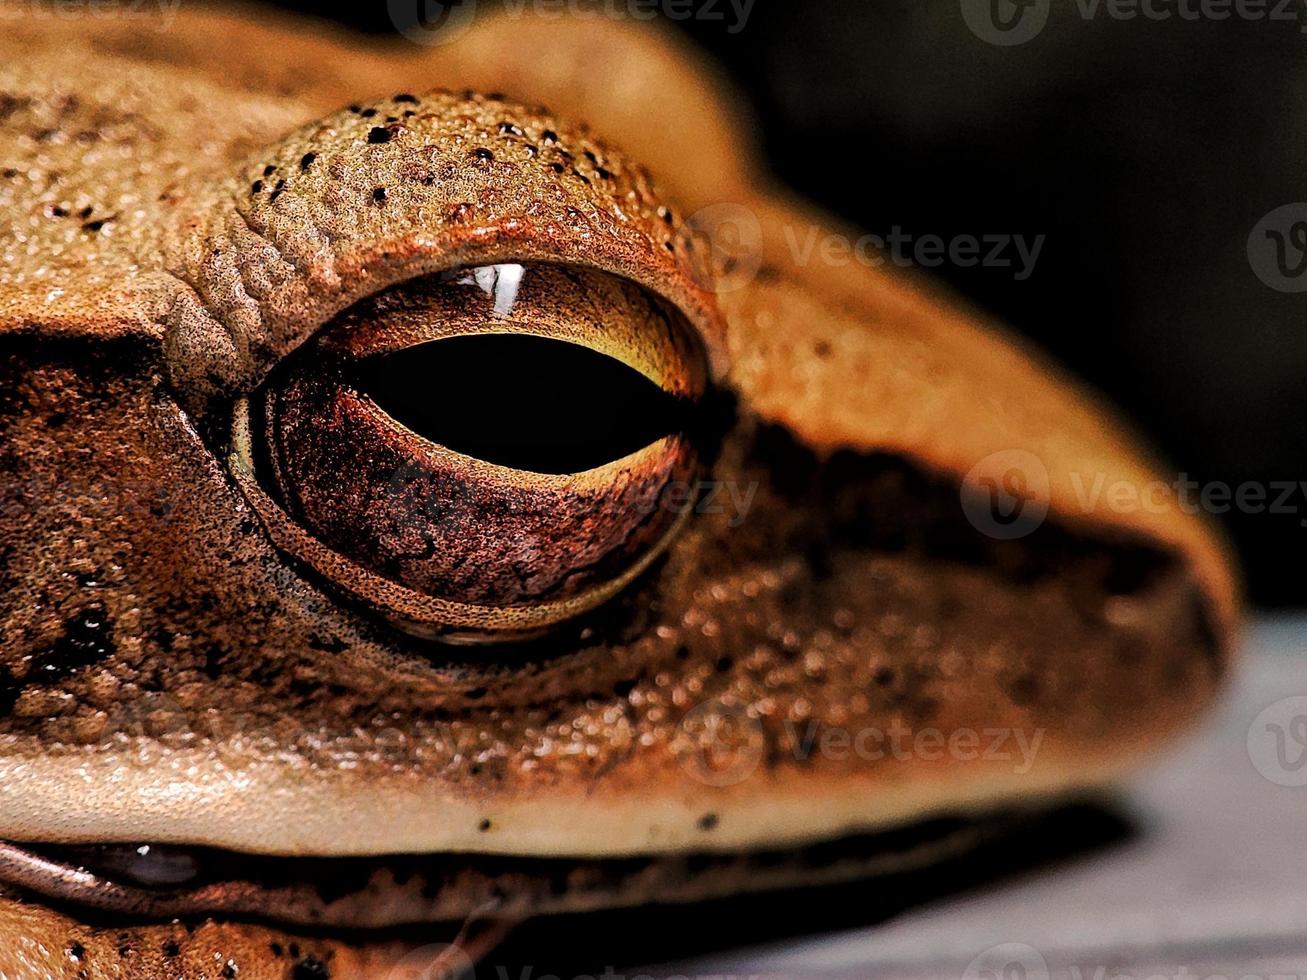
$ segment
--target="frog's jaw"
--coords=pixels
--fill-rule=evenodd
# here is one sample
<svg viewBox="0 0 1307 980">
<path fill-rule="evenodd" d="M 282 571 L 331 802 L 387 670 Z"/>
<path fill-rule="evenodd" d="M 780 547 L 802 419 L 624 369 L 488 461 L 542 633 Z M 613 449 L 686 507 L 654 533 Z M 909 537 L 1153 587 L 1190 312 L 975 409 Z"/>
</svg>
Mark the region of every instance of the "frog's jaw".
<svg viewBox="0 0 1307 980">
<path fill-rule="evenodd" d="M 1048 856 L 1099 844 L 1104 827 L 1104 815 L 1094 807 L 1075 806 L 1049 812 L 1005 812 L 980 821 L 939 820 L 883 834 L 855 837 L 806 849 L 727 855 L 699 854 L 613 861 L 513 860 L 450 856 L 409 856 L 371 864 L 336 860 L 268 860 L 228 854 L 178 851 L 137 860 L 154 885 L 123 886 L 125 871 L 112 878 L 84 866 L 130 868 L 134 853 L 87 849 L 29 849 L 0 844 L 0 878 L 27 886 L 21 895 L 0 884 L 0 935 L 22 935 L 23 968 L 54 976 L 62 964 L 107 977 L 115 964 L 140 980 L 205 974 L 201 968 L 231 962 L 238 976 L 286 976 L 285 971 L 320 963 L 331 976 L 378 980 L 414 975 L 438 979 L 460 975 L 524 916 L 579 913 L 637 905 L 697 902 L 776 888 L 808 888 L 878 877 L 891 893 L 929 868 L 930 881 L 946 889 L 986 868 L 1013 870 Z M 161 874 L 175 871 L 189 852 L 202 868 L 203 883 L 187 887 L 160 883 Z M 0 970 L 14 972 L 19 962 L 0 945 Z M 344 941 L 298 936 L 304 929 L 350 936 Z M 63 950 L 46 936 L 75 936 Z M 38 904 L 48 899 L 65 911 L 56 914 Z"/>
<path fill-rule="evenodd" d="M 944 818 L 802 847 L 775 847 L 753 852 L 701 852 L 587 859 L 464 855 L 396 855 L 373 858 L 270 858 L 197 848 L 145 846 L 77 846 L 0 844 L 0 883 L 64 907 L 133 920 L 161 921 L 210 917 L 259 921 L 289 928 L 376 930 L 426 923 L 459 923 L 485 914 L 503 920 L 657 904 L 681 904 L 778 889 L 824 885 L 923 869 L 1035 824 L 1036 811 L 1008 810 L 970 819 Z"/>
<path fill-rule="evenodd" d="M 312 980 L 387 980 L 415 977 L 443 980 L 466 976 L 468 968 L 496 945 L 507 931 L 506 923 L 494 921 L 426 928 L 420 941 L 385 938 L 352 942 L 263 925 L 213 920 L 148 924 L 80 920 L 74 913 L 47 908 L 0 885 L 0 975 L 17 978 L 76 977 L 141 980 L 174 980 L 178 978 L 227 977 L 280 980 L 290 977 Z"/>
</svg>

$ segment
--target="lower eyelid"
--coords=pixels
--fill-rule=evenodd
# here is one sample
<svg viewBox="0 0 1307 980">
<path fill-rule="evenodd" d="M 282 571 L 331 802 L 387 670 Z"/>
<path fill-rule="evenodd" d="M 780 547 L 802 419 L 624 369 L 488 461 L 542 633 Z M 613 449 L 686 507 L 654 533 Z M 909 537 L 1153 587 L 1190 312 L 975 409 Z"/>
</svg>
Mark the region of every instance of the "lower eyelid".
<svg viewBox="0 0 1307 980">
<path fill-rule="evenodd" d="M 582 591 L 599 579 L 618 574 L 657 542 L 668 521 L 656 506 L 669 483 L 690 484 L 697 464 L 691 446 L 679 436 L 666 436 L 624 457 L 578 474 L 543 474 L 503 467 L 421 440 L 364 398 L 344 388 L 320 393 L 329 405 L 277 416 L 275 404 L 268 407 L 277 471 L 286 491 L 293 491 L 296 513 L 323 541 L 348 554 L 367 554 L 371 566 L 415 590 L 491 604 L 537 601 Z"/>
<path fill-rule="evenodd" d="M 228 459 L 229 471 L 277 548 L 323 578 L 328 585 L 404 631 L 418 637 L 452 643 L 490 643 L 525 639 L 535 636 L 564 621 L 594 609 L 613 598 L 641 574 L 660 556 L 691 514 L 688 508 L 681 511 L 656 544 L 617 577 L 567 599 L 505 607 L 463 602 L 415 591 L 372 571 L 330 547 L 306 530 L 259 483 L 253 445 L 249 401 L 241 398 L 234 409 L 233 449 Z"/>
</svg>

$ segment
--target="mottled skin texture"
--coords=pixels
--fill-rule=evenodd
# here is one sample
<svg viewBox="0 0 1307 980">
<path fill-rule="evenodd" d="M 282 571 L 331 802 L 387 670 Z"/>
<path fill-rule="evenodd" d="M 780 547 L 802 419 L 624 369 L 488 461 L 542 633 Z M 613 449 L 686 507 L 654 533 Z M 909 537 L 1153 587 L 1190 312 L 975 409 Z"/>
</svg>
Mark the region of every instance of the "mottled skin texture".
<svg viewBox="0 0 1307 980">
<path fill-rule="evenodd" d="M 603 23 L 585 33 L 487 18 L 462 40 L 433 52 L 349 50 L 289 28 L 191 16 L 155 32 L 129 20 L 11 19 L 0 52 L 0 839 L 24 842 L 174 842 L 278 856 L 444 853 L 592 861 L 668 853 L 668 864 L 578 890 L 575 907 L 681 898 L 778 883 L 743 866 L 715 878 L 674 862 L 684 851 L 776 851 L 947 813 L 1029 804 L 1102 783 L 1191 722 L 1225 674 L 1236 612 L 1235 593 L 1220 545 L 1170 499 L 1143 513 L 1078 502 L 1075 478 L 1145 484 L 1153 472 L 1116 423 L 1051 369 L 927 289 L 870 271 L 798 266 L 782 242 L 820 220 L 765 187 L 706 76 L 674 46 Z M 232 462 L 234 412 L 351 305 L 444 269 L 517 261 L 580 266 L 637 283 L 679 310 L 711 370 L 721 424 L 710 476 L 752 492 L 747 510 L 693 513 L 658 561 L 612 599 L 530 643 L 450 648 L 398 632 L 385 619 L 440 618 L 443 598 L 376 588 L 331 549 L 305 556 L 256 495 L 270 475 Z M 230 959 L 241 977 L 382 976 L 402 947 L 353 937 L 294 940 L 268 925 L 231 925 L 210 908 L 188 925 L 116 923 L 43 909 L 29 891 L 0 885 L 0 976 L 219 977 Z M 968 523 L 958 497 L 963 477 L 994 452 L 1030 451 L 1048 469 L 1050 518 L 1028 538 L 996 542 Z M 818 729 L 1040 733 L 1032 764 L 935 754 L 870 759 L 797 747 L 811 723 Z M 742 202 L 759 219 L 758 275 L 733 279 L 682 226 L 683 206 Z M 557 328 L 667 381 L 653 341 L 630 324 L 599 337 L 573 317 Z M 376 901 L 388 922 L 467 917 L 485 899 L 484 881 L 429 904 Z M 568 905 L 510 877 L 497 900 L 514 915 Z M 664 200 L 643 168 L 570 120 L 587 120 L 649 164 L 673 193 Z M 523 30 L 552 35 L 548 63 L 532 64 L 514 43 Z M 534 622 L 529 603 L 490 617 L 489 630 Z M 504 90 L 520 100 L 429 90 L 449 83 Z M 797 860 L 784 881 L 823 880 Z"/>
</svg>

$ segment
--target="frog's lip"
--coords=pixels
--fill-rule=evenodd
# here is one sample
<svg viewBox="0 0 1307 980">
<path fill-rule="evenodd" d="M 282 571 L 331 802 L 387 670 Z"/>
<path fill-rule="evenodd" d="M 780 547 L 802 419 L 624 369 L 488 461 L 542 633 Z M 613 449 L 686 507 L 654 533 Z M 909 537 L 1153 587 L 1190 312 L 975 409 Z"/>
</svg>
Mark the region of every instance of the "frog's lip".
<svg viewBox="0 0 1307 980">
<path fill-rule="evenodd" d="M 691 902 L 789 886 L 829 884 L 881 874 L 909 871 L 958 855 L 1030 818 L 1019 810 L 982 817 L 948 817 L 798 848 L 735 853 L 702 852 L 609 859 L 517 858 L 487 855 L 396 855 L 379 858 L 265 857 L 206 848 L 142 845 L 69 845 L 0 843 L 0 882 L 50 903 L 124 918 L 154 921 L 201 917 L 260 921 L 282 926 L 374 930 L 434 922 L 460 922 L 478 914 L 513 920 L 532 915 L 581 912 L 624 905 Z"/>
</svg>

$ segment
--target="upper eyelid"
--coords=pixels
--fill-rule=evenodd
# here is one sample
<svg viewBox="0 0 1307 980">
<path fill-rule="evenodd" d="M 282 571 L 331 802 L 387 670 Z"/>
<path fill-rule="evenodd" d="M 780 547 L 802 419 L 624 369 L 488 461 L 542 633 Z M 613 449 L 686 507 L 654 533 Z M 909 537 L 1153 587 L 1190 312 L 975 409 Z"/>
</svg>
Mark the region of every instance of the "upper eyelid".
<svg viewBox="0 0 1307 980">
<path fill-rule="evenodd" d="M 401 284 L 346 311 L 319 337 L 320 350 L 347 361 L 390 353 L 433 341 L 468 335 L 519 334 L 575 343 L 622 361 L 674 396 L 695 397 L 703 391 L 706 379 L 702 348 L 694 331 L 679 311 L 635 284 L 606 273 L 549 263 L 510 264 L 462 269 Z M 510 285 L 514 303 L 508 311 L 501 310 L 503 295 L 486 293 L 487 285 L 503 282 Z"/>
<path fill-rule="evenodd" d="M 253 390 L 274 367 L 348 306 L 398 283 L 453 267 L 526 260 L 574 264 L 624 276 L 673 302 L 700 334 L 718 370 L 724 369 L 721 320 L 710 292 L 699 280 L 645 174 L 615 152 L 551 118 L 508 101 L 434 93 L 407 107 L 417 112 L 383 142 L 370 139 L 376 121 L 348 109 L 310 125 L 250 158 L 237 175 L 214 186 L 197 188 L 170 216 L 159 264 L 173 282 L 172 295 L 158 301 L 165 356 L 173 385 L 190 411 L 200 414 Z M 587 150 L 603 161 L 607 179 L 553 170 L 551 153 L 570 155 L 576 167 L 589 167 Z M 548 152 L 526 153 L 527 141 L 547 129 L 557 135 Z M 516 129 L 500 131 L 505 120 Z"/>
</svg>

